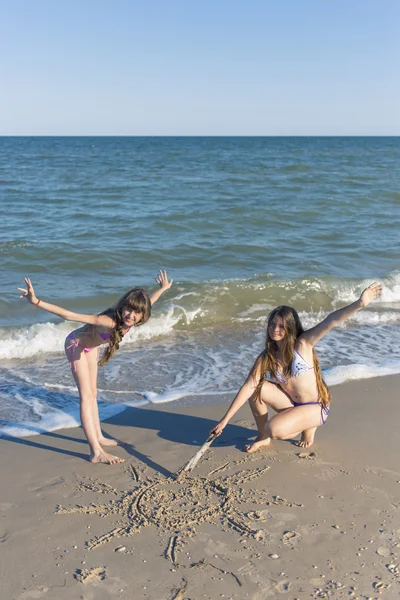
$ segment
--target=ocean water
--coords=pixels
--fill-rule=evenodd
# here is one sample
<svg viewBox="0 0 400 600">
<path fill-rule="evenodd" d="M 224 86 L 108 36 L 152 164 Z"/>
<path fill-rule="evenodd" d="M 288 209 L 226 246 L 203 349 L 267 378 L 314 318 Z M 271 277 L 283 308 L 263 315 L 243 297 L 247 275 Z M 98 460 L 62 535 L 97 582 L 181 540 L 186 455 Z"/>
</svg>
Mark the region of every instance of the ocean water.
<svg viewBox="0 0 400 600">
<path fill-rule="evenodd" d="M 263 344 L 266 317 L 271 309 L 282 302 L 296 307 L 306 327 L 315 324 L 333 310 L 355 300 L 366 285 L 377 279 L 385 285 L 382 298 L 328 334 L 316 347 L 328 383 L 332 385 L 348 380 L 400 372 L 400 138 L 56 138 L 0 138 L 0 253 L 2 264 L 0 272 L 0 433 L 26 435 L 78 424 L 78 397 L 63 350 L 63 338 L 75 327 L 20 300 L 16 289 L 27 275 L 32 279 L 38 297 L 76 311 L 96 313 L 113 304 L 124 291 L 137 284 L 154 291 L 157 269 L 167 269 L 175 284 L 154 306 L 153 316 L 146 325 L 129 333 L 114 359 L 99 374 L 99 400 L 102 419 L 130 405 L 195 399 L 199 395 L 214 398 L 237 391 Z"/>
</svg>

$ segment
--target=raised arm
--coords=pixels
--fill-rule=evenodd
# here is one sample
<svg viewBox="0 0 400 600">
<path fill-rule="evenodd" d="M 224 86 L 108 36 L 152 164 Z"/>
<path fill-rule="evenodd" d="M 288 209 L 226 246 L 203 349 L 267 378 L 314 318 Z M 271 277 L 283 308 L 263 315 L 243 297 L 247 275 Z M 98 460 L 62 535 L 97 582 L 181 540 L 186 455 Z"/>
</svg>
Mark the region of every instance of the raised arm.
<svg viewBox="0 0 400 600">
<path fill-rule="evenodd" d="M 382 294 L 382 285 L 377 282 L 374 282 L 363 291 L 359 299 L 351 304 L 333 312 L 327 316 L 324 320 L 314 327 L 301 334 L 300 339 L 310 345 L 313 346 L 325 335 L 333 328 L 361 309 L 365 307 Z"/>
<path fill-rule="evenodd" d="M 224 428 L 236 413 L 255 392 L 260 376 L 260 356 L 256 362 L 254 367 L 252 368 L 243 385 L 240 389 L 224 416 L 214 428 L 210 432 L 219 436 Z"/>
<path fill-rule="evenodd" d="M 168 277 L 166 271 L 159 270 L 160 271 L 154 280 L 159 284 L 160 288 L 150 296 L 150 300 L 152 305 L 156 302 L 161 295 L 172 286 L 173 280 L 168 281 Z"/>
<path fill-rule="evenodd" d="M 76 313 L 68 310 L 56 305 L 49 303 L 37 298 L 32 284 L 30 278 L 24 278 L 27 288 L 18 288 L 22 293 L 21 298 L 26 298 L 28 302 L 46 311 L 56 315 L 68 321 L 79 322 L 113 328 L 115 326 L 114 321 L 109 316 L 103 315 L 91 315 Z"/>
</svg>

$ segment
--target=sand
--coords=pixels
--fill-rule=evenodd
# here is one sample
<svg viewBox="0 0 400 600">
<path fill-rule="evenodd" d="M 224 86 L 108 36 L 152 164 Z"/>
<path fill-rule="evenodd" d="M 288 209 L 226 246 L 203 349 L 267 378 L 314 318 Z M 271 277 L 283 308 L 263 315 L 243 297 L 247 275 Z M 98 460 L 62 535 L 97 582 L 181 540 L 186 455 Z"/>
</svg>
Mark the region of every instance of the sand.
<svg viewBox="0 0 400 600">
<path fill-rule="evenodd" d="M 114 452 L 127 460 L 122 466 L 91 465 L 87 460 L 87 447 L 80 427 L 22 439 L 0 440 L 2 489 L 0 499 L 1 599 L 90 600 L 120 599 L 173 600 L 286 598 L 290 600 L 312 598 L 400 598 L 400 440 L 399 376 L 391 376 L 348 383 L 332 388 L 333 404 L 328 423 L 317 431 L 315 444 L 308 450 L 296 447 L 292 441 L 275 441 L 264 451 L 250 456 L 241 451 L 247 440 L 256 435 L 249 407 L 242 408 L 190 474 L 175 474 L 197 451 L 231 399 L 227 397 L 224 404 L 210 404 L 202 397 L 194 408 L 182 403 L 129 409 L 104 424 L 104 431 L 126 443 Z"/>
</svg>

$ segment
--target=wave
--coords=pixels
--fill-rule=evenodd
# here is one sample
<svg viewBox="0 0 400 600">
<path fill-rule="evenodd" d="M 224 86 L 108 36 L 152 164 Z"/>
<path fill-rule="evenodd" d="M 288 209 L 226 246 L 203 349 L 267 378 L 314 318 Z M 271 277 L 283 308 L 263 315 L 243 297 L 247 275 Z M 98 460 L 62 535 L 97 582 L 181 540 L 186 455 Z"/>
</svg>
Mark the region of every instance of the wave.
<svg viewBox="0 0 400 600">
<path fill-rule="evenodd" d="M 362 291 L 372 280 L 342 280 L 307 278 L 286 281 L 277 279 L 273 274 L 261 274 L 245 279 L 217 280 L 198 283 L 177 283 L 170 299 L 166 298 L 155 307 L 153 316 L 147 324 L 130 332 L 123 341 L 122 346 L 183 331 L 195 334 L 199 328 L 218 326 L 229 329 L 240 323 L 264 323 L 271 309 L 280 304 L 293 305 L 298 311 L 306 328 L 314 325 L 332 311 L 357 299 Z M 0 328 L 0 359 L 26 359 L 45 353 L 63 352 L 65 336 L 79 324 L 46 322 L 32 325 Z M 400 272 L 393 272 L 383 279 L 384 287 L 382 297 L 366 309 L 355 314 L 345 322 L 345 327 L 395 325 L 400 323 Z M 110 297 L 106 296 L 104 305 L 110 305 Z M 96 299 L 96 305 L 101 304 L 101 299 Z M 3 302 L 2 309 L 6 310 Z"/>
<path fill-rule="evenodd" d="M 48 433 L 56 430 L 76 427 L 80 425 L 78 397 L 75 402 L 69 402 L 64 405 L 62 410 L 54 407 L 50 407 L 38 399 L 29 404 L 34 417 L 18 423 L 18 416 L 14 422 L 3 421 L 0 430 L 0 437 L 24 437 Z M 141 393 L 142 398 L 134 401 L 109 403 L 99 402 L 99 412 L 101 421 L 108 419 L 130 407 L 138 408 L 150 404 L 158 405 L 189 398 L 195 399 L 199 396 L 203 397 L 207 396 L 215 398 L 222 397 L 229 395 L 233 396 L 238 390 L 226 388 L 222 390 L 196 389 L 190 383 L 186 385 L 181 385 L 176 388 L 167 389 L 159 393 L 149 391 Z M 323 371 L 324 378 L 329 386 L 334 386 L 352 380 L 358 380 L 400 373 L 400 360 L 383 366 L 373 366 L 364 364 L 340 365 Z M 107 390 L 107 394 L 132 394 L 132 392 L 114 390 Z M 69 386 L 65 386 L 54 384 L 47 387 L 71 390 Z M 25 403 L 27 402 L 18 393 L 15 400 Z"/>
<path fill-rule="evenodd" d="M 68 334 L 80 325 L 75 323 L 66 323 L 56 324 L 48 322 L 20 328 L 6 328 L 0 329 L 0 359 L 22 359 L 31 358 L 44 353 L 50 353 L 63 352 L 65 339 Z M 167 335 L 179 324 L 183 327 L 190 325 L 200 311 L 200 308 L 189 311 L 179 306 L 172 305 L 165 313 L 155 317 L 143 327 L 131 330 L 121 342 L 121 347 L 134 343 L 139 340 L 146 340 Z"/>
<path fill-rule="evenodd" d="M 333 386 L 344 383 L 347 381 L 365 379 L 396 374 L 400 373 L 400 361 L 394 361 L 384 366 L 374 366 L 362 364 L 355 364 L 343 366 L 337 366 L 323 371 L 325 381 L 329 386 Z"/>
<path fill-rule="evenodd" d="M 79 407 L 78 404 L 74 407 L 70 407 L 66 410 L 58 410 L 53 408 L 42 415 L 36 415 L 36 418 L 22 423 L 5 422 L 0 430 L 0 437 L 26 437 L 36 435 L 43 434 L 61 429 L 66 429 L 80 426 Z M 126 409 L 128 405 L 122 404 L 99 404 L 99 410 L 100 420 L 103 421 L 112 417 Z M 140 402 L 136 405 L 140 406 Z"/>
<path fill-rule="evenodd" d="M 400 302 L 400 273 L 398 270 L 379 280 L 382 282 L 383 286 L 382 297 L 373 305 L 391 304 Z M 358 282 L 352 281 L 347 281 L 338 284 L 335 296 L 336 302 L 350 302 L 357 298 L 357 294 L 374 281 L 372 278 L 370 279 L 364 279 Z"/>
</svg>

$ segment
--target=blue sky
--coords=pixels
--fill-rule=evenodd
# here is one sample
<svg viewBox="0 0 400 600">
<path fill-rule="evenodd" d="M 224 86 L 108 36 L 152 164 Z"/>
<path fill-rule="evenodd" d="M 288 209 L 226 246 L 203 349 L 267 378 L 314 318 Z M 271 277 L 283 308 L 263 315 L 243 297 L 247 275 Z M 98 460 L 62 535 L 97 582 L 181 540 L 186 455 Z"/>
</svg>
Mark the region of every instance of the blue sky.
<svg viewBox="0 0 400 600">
<path fill-rule="evenodd" d="M 400 135 L 400 2 L 396 0 L 136 0 L 16 0 L 9 2 L 2 0 L 0 4 L 0 135 Z"/>
</svg>

